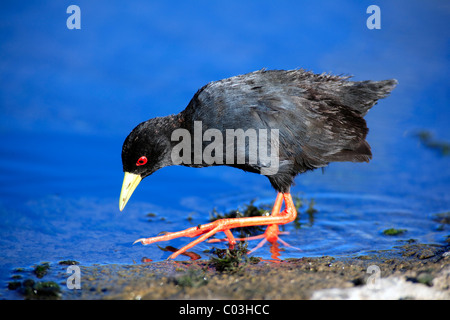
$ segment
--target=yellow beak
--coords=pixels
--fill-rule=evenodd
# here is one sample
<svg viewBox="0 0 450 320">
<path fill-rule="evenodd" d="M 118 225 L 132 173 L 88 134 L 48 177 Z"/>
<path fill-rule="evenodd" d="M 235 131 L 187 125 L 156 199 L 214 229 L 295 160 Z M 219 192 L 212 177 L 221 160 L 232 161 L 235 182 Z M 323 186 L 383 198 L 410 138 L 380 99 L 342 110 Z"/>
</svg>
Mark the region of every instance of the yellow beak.
<svg viewBox="0 0 450 320">
<path fill-rule="evenodd" d="M 122 211 L 130 198 L 132 194 L 142 179 L 140 175 L 133 174 L 128 172 L 125 172 L 124 178 L 123 182 L 120 196 L 119 207 L 120 211 Z"/>
</svg>

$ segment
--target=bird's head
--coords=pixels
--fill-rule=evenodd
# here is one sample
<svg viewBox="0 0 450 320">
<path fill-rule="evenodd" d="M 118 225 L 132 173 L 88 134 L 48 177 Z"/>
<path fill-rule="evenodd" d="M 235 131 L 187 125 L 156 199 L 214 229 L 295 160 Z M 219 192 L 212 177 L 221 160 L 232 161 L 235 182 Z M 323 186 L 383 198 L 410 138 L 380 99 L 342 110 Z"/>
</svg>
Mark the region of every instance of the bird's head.
<svg viewBox="0 0 450 320">
<path fill-rule="evenodd" d="M 122 186 L 119 205 L 120 211 L 122 211 L 136 188 L 142 179 L 150 175 L 159 169 L 170 164 L 170 157 L 166 156 L 170 153 L 170 143 L 163 126 L 161 126 L 159 119 L 152 119 L 138 125 L 127 137 L 124 142 L 122 149 L 122 160 L 123 170 L 125 174 Z"/>
</svg>

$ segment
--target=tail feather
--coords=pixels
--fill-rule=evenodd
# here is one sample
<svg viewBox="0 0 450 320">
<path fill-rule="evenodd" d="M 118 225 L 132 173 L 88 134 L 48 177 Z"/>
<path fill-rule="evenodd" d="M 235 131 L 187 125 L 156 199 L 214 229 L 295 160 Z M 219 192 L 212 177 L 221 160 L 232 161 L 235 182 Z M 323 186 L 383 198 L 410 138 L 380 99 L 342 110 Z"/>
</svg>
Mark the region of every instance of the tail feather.
<svg viewBox="0 0 450 320">
<path fill-rule="evenodd" d="M 356 146 L 354 146 L 350 149 L 344 149 L 337 153 L 330 156 L 326 161 L 332 162 L 336 161 L 340 162 L 344 161 L 359 162 L 368 162 L 372 159 L 372 155 L 370 146 L 367 141 L 363 140 Z"/>
<path fill-rule="evenodd" d="M 343 94 L 343 98 L 346 105 L 355 110 L 359 112 L 362 116 L 366 115 L 370 108 L 374 106 L 380 98 L 381 99 L 387 97 L 390 93 L 396 86 L 399 82 L 395 79 L 389 79 L 391 80 L 376 81 L 372 81 L 348 82 L 349 85 L 344 87 Z"/>
</svg>

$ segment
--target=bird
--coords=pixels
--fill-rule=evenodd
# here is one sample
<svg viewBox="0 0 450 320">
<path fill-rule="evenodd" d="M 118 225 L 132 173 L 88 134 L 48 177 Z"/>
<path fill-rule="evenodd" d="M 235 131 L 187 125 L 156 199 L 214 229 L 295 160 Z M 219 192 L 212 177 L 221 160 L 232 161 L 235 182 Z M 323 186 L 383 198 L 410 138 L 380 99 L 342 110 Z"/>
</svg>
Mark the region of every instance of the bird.
<svg viewBox="0 0 450 320">
<path fill-rule="evenodd" d="M 277 70 L 263 69 L 208 83 L 196 92 L 185 109 L 177 114 L 149 119 L 137 125 L 126 138 L 122 147 L 122 161 L 124 176 L 118 208 L 122 211 L 136 188 L 142 180 L 161 168 L 176 165 L 198 168 L 223 165 L 266 176 L 277 194 L 270 216 L 226 218 L 183 230 L 134 241 L 145 245 L 182 237 L 198 237 L 172 254 L 168 259 L 173 259 L 219 232 L 223 232 L 231 248 L 238 241 L 231 232 L 232 228 L 254 226 L 267 226 L 261 237 L 264 242 L 276 243 L 280 236 L 279 226 L 294 221 L 297 215 L 290 190 L 296 176 L 305 172 L 325 167 L 332 162 L 369 162 L 372 157 L 371 147 L 366 140 L 368 129 L 364 116 L 379 100 L 388 96 L 398 83 L 396 79 L 376 81 L 351 81 L 351 76 L 326 73 L 318 74 L 305 69 Z"/>
</svg>

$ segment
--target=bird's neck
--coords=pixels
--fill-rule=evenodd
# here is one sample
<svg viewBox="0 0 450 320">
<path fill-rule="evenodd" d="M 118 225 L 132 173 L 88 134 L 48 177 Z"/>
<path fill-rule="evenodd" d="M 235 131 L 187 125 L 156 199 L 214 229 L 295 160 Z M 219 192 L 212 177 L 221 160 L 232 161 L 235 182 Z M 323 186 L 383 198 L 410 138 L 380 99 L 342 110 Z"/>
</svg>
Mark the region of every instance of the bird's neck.
<svg viewBox="0 0 450 320">
<path fill-rule="evenodd" d="M 171 152 L 174 145 L 175 145 L 179 142 L 174 141 L 174 136 L 177 136 L 177 130 L 184 129 L 184 121 L 182 113 L 178 114 L 161 117 L 151 119 L 146 122 L 146 126 L 149 127 L 154 134 L 159 140 L 159 144 L 165 145 L 163 159 L 161 160 L 162 166 L 169 166 L 174 164 L 172 160 Z"/>
<path fill-rule="evenodd" d="M 158 130 L 165 136 L 170 140 L 173 132 L 178 129 L 183 128 L 183 116 L 180 112 L 180 114 L 171 115 L 163 117 L 155 118 L 150 120 L 157 130 Z"/>
</svg>

